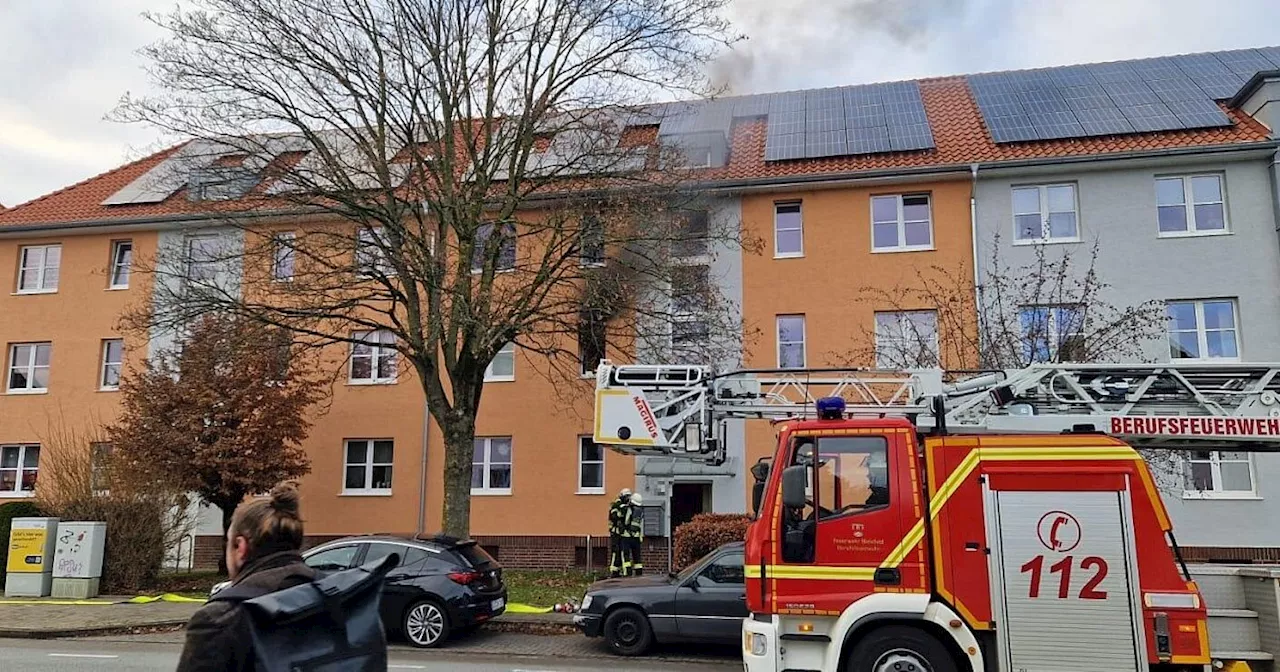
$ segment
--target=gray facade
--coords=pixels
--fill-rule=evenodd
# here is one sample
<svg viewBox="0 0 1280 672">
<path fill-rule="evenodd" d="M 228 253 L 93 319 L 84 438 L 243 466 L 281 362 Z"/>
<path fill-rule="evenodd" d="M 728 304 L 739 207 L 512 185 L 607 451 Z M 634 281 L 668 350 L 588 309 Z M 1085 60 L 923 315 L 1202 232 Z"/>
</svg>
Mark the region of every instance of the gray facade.
<svg viewBox="0 0 1280 672">
<path fill-rule="evenodd" d="M 1098 243 L 1096 271 L 1107 287 L 1102 300 L 1114 306 L 1134 306 L 1149 301 L 1224 299 L 1234 300 L 1238 359 L 1246 361 L 1280 361 L 1280 244 L 1278 238 L 1272 154 L 1255 150 L 1141 159 L 1063 163 L 1022 168 L 979 168 L 975 192 L 975 249 L 980 276 L 991 271 L 997 253 L 1005 270 L 1035 263 L 1040 246 L 1049 260 L 1071 253 L 1078 269 L 1087 267 L 1094 241 Z M 1185 487 L 1178 457 L 1155 469 L 1162 474 L 1164 497 L 1181 545 L 1207 547 L 1280 547 L 1280 527 L 1272 522 L 1280 517 L 1280 455 L 1258 454 L 1252 458 L 1252 491 L 1209 492 Z M 1163 236 L 1159 234 L 1156 179 L 1192 175 L 1217 175 L 1222 179 L 1227 230 L 1200 235 Z M 1069 184 L 1075 187 L 1079 242 L 1015 243 L 1014 189 L 1021 186 Z M 1147 361 L 1166 362 L 1172 358 L 1167 334 L 1142 344 L 1142 354 Z"/>
<path fill-rule="evenodd" d="M 674 483 L 709 484 L 711 493 L 708 512 L 737 513 L 746 511 L 746 478 L 744 425 L 742 420 L 729 420 L 725 428 L 727 459 L 723 465 L 715 466 L 695 462 L 679 457 L 639 457 L 636 461 L 636 490 L 643 493 L 649 503 L 666 502 Z M 742 295 L 742 252 L 739 247 L 720 242 L 712 245 L 706 260 L 711 281 L 725 304 L 725 310 L 741 315 Z M 741 224 L 741 204 L 737 198 L 714 199 L 708 203 L 709 225 L 713 231 L 737 230 Z M 719 371 L 741 368 L 741 343 L 722 343 L 723 358 L 713 364 Z M 650 357 L 641 356 L 636 359 L 641 363 L 668 361 L 664 356 Z"/>
</svg>

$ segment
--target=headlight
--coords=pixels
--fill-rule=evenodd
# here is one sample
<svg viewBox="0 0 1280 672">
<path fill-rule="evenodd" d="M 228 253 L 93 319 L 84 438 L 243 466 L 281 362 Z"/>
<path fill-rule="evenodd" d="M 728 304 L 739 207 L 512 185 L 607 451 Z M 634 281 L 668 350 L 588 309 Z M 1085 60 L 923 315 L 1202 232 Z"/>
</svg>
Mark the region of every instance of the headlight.
<svg viewBox="0 0 1280 672">
<path fill-rule="evenodd" d="M 586 594 L 582 600 L 580 607 L 581 611 L 586 611 L 590 607 L 593 597 L 591 594 Z"/>
<path fill-rule="evenodd" d="M 768 649 L 767 644 L 768 640 L 766 635 L 759 633 L 754 633 L 746 632 L 744 635 L 744 650 L 754 656 L 762 656 L 766 655 Z"/>
</svg>

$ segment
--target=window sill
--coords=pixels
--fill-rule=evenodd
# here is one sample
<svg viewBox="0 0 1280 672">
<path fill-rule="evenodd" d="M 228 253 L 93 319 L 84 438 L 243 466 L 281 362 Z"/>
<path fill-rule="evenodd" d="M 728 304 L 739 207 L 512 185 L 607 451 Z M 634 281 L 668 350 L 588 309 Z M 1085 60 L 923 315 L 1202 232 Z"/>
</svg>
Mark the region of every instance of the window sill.
<svg viewBox="0 0 1280 672">
<path fill-rule="evenodd" d="M 19 290 L 11 293 L 11 296 L 36 295 L 49 294 L 53 294 L 57 293 L 58 289 L 48 289 L 46 290 Z"/>
<path fill-rule="evenodd" d="M 485 377 L 483 380 L 484 383 L 494 383 L 511 382 L 515 382 L 515 376 L 509 377 Z"/>
<path fill-rule="evenodd" d="M 805 256 L 803 252 L 793 253 L 779 253 L 775 252 L 773 259 L 789 259 L 802 258 Z"/>
<path fill-rule="evenodd" d="M 291 278 L 272 278 L 271 282 L 274 284 L 281 284 L 285 285 L 294 283 L 294 278 L 290 277 Z"/>
<path fill-rule="evenodd" d="M 1251 501 L 1262 501 L 1264 498 L 1252 492 L 1228 492 L 1206 491 L 1184 491 L 1181 499 L 1188 500 L 1206 500 Z"/>
<path fill-rule="evenodd" d="M 397 383 L 398 379 L 378 380 L 353 380 L 349 379 L 347 383 L 348 386 L 378 386 L 393 385 Z"/>
<path fill-rule="evenodd" d="M 114 393 L 120 391 L 120 387 L 101 387 L 96 390 L 97 392 L 108 393 Z"/>
<path fill-rule="evenodd" d="M 927 246 L 904 247 L 882 248 L 872 248 L 871 252 L 874 254 L 901 253 L 931 251 L 935 251 L 936 247 L 932 245 Z"/>
<path fill-rule="evenodd" d="M 1016 240 L 1015 238 L 1011 245 L 1018 246 L 1055 245 L 1060 244 L 1076 244 L 1082 242 L 1078 236 L 1074 238 L 1048 239 Z"/>
<path fill-rule="evenodd" d="M 346 497 L 388 497 L 392 495 L 392 491 L 389 489 L 385 490 L 344 490 L 339 493 L 339 496 Z"/>
<path fill-rule="evenodd" d="M 1206 358 L 1171 358 L 1170 363 L 1175 364 L 1201 364 L 1224 363 L 1237 363 L 1242 360 L 1238 357 L 1208 357 Z"/>
<path fill-rule="evenodd" d="M 1157 238 L 1189 238 L 1212 237 L 1232 235 L 1233 231 L 1226 229 L 1222 230 L 1191 231 L 1179 232 L 1163 232 L 1157 231 Z"/>
<path fill-rule="evenodd" d="M 35 389 L 27 390 L 19 389 L 6 391 L 6 395 L 41 395 L 48 394 L 48 387 L 43 389 Z"/>
<path fill-rule="evenodd" d="M 5 492 L 0 492 L 0 499 L 26 499 L 33 498 L 35 495 L 34 491 L 27 491 L 15 492 L 7 491 Z"/>
<path fill-rule="evenodd" d="M 507 496 L 511 496 L 513 492 L 509 489 L 503 490 L 476 490 L 474 489 L 469 493 L 473 496 L 492 497 Z"/>
<path fill-rule="evenodd" d="M 606 491 L 602 488 L 598 489 L 581 489 L 577 490 L 575 494 L 581 496 L 601 496 L 606 494 Z"/>
<path fill-rule="evenodd" d="M 129 289 L 129 286 L 125 285 L 126 286 L 111 286 L 107 287 L 104 291 L 125 291 Z"/>
<path fill-rule="evenodd" d="M 587 262 L 579 261 L 579 268 L 603 268 L 607 266 L 606 262 L 601 261 L 597 262 Z"/>
</svg>

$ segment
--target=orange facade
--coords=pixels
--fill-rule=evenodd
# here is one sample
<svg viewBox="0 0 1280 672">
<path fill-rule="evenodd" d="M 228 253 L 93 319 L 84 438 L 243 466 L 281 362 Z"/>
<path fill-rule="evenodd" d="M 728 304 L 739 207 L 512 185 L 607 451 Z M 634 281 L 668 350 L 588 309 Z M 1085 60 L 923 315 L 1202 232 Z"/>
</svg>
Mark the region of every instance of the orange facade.
<svg viewBox="0 0 1280 672">
<path fill-rule="evenodd" d="M 749 368 L 779 367 L 778 316 L 803 316 L 805 363 L 807 367 L 872 366 L 876 312 L 935 308 L 914 304 L 908 288 L 917 287 L 939 267 L 958 277 L 972 278 L 973 250 L 970 217 L 971 183 L 965 179 L 748 194 L 742 200 L 744 231 L 765 242 L 764 254 L 743 256 L 743 315 L 748 328 L 758 330 L 759 337 L 747 345 L 744 361 Z M 931 244 L 911 251 L 873 250 L 872 198 L 903 196 L 928 196 Z M 800 203 L 803 226 L 803 255 L 785 256 L 775 253 L 775 212 L 778 205 Z M 772 454 L 774 446 L 772 431 L 764 421 L 751 421 L 747 433 L 747 464 Z M 880 290 L 898 300 L 886 302 Z M 959 291 L 973 292 L 971 283 Z"/>
</svg>

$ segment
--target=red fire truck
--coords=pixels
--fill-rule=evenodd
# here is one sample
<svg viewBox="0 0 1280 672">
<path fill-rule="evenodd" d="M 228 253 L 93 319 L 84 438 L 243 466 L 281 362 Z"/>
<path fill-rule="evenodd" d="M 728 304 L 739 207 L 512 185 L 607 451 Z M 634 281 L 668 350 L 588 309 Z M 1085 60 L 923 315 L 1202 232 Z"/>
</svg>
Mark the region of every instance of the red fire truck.
<svg viewBox="0 0 1280 672">
<path fill-rule="evenodd" d="M 772 456 L 752 465 L 754 518 L 746 543 L 747 600 L 752 615 L 743 624 L 744 663 L 747 671 L 900 672 L 1092 672 L 1203 669 L 1210 661 L 1205 605 L 1181 558 L 1159 490 L 1160 481 L 1138 450 L 1277 450 L 1280 446 L 1280 366 L 1245 364 L 1136 365 L 1044 365 L 1009 371 L 964 374 L 941 371 L 826 370 L 713 372 L 704 366 L 612 365 L 606 361 L 597 372 L 595 440 L 627 454 L 677 455 L 712 463 L 724 463 L 733 424 L 761 418 L 772 421 L 778 442 Z"/>
</svg>

